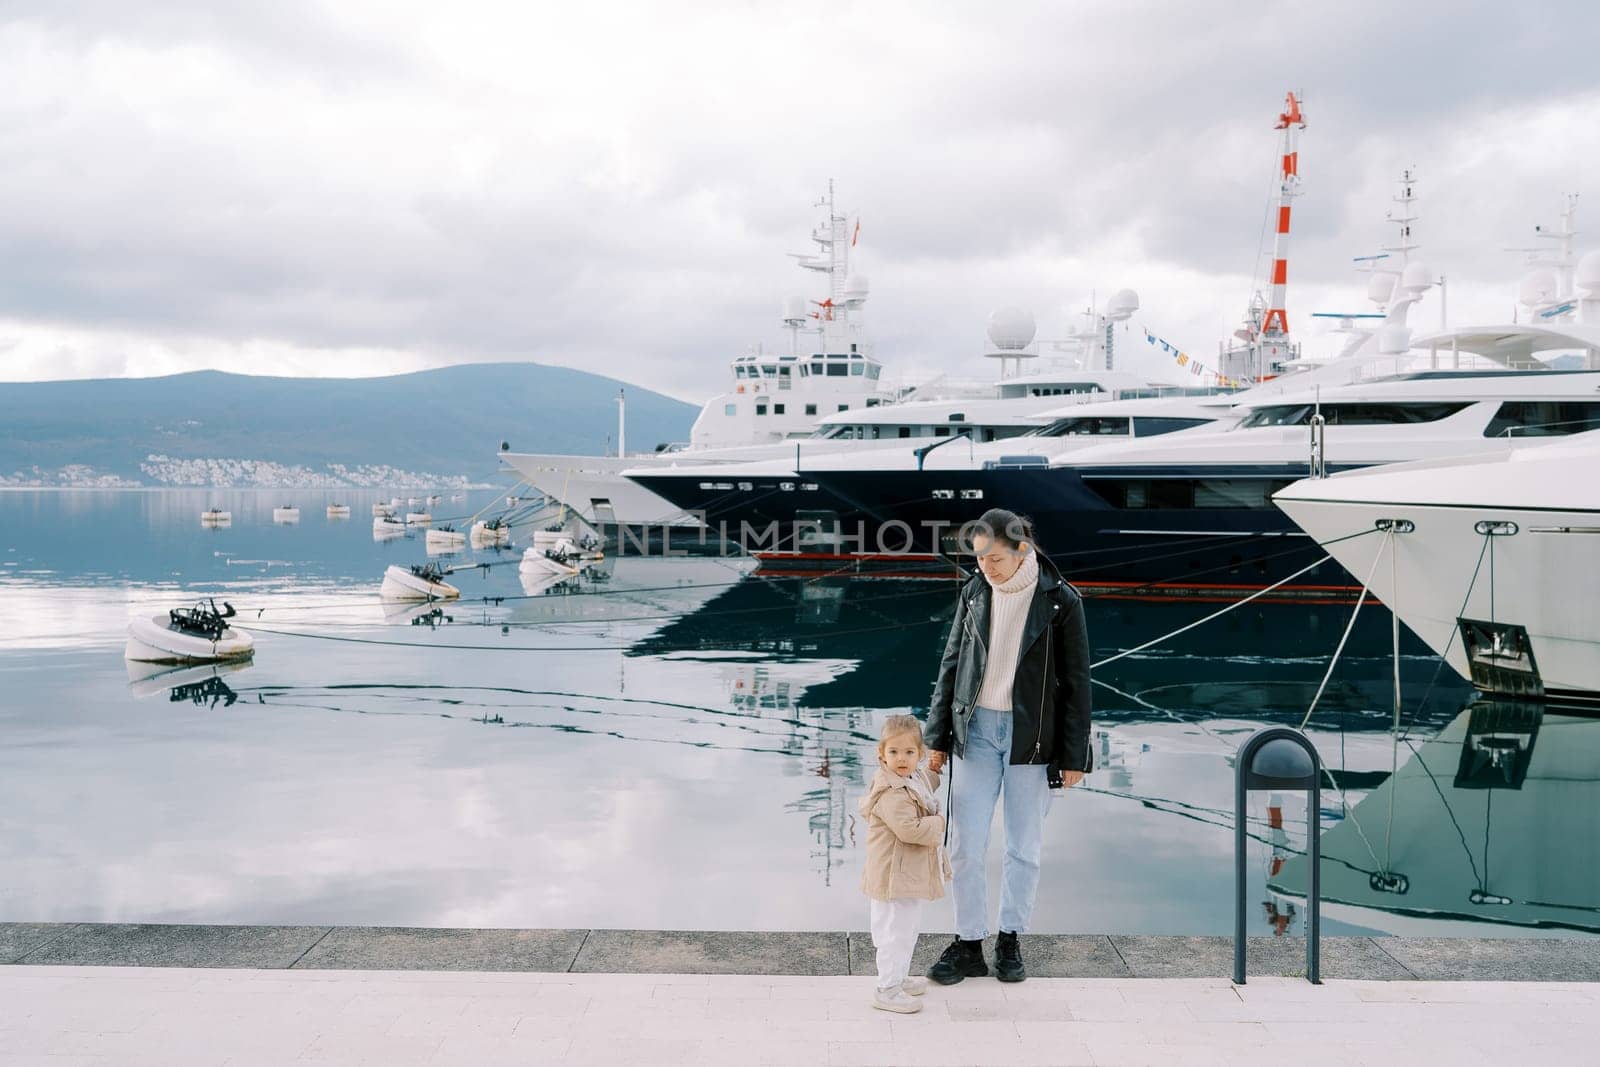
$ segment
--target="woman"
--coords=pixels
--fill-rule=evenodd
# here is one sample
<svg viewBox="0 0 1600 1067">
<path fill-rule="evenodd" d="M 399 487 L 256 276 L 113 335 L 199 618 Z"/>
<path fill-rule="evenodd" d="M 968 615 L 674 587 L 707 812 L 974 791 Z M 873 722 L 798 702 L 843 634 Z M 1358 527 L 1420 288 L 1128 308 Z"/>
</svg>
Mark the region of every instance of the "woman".
<svg viewBox="0 0 1600 1067">
<path fill-rule="evenodd" d="M 1043 822 L 1054 785 L 1072 787 L 1092 768 L 1088 644 L 1081 598 L 1039 550 L 1028 520 L 1004 509 L 992 509 L 968 529 L 981 572 L 962 587 L 924 731 L 932 770 L 941 771 L 952 751 L 950 819 L 957 937 L 927 974 L 944 985 L 989 974 L 981 946 L 988 932 L 985 861 L 995 803 L 1004 794 L 1003 821 L 1006 844 L 996 950 L 996 978 L 1014 983 L 1026 977 L 1017 937 L 1028 926 L 1038 883 Z"/>
</svg>

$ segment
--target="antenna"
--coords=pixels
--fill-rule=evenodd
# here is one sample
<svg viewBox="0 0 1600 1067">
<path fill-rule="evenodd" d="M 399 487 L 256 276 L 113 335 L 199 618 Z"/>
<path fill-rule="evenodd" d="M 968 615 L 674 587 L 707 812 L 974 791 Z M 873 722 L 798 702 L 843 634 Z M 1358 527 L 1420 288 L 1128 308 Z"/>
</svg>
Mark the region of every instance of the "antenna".
<svg viewBox="0 0 1600 1067">
<path fill-rule="evenodd" d="M 1288 92 L 1285 109 L 1280 115 L 1276 128 L 1283 131 L 1282 156 L 1279 178 L 1280 182 L 1271 289 L 1271 302 L 1260 327 L 1259 337 L 1279 339 L 1288 334 L 1286 307 L 1287 256 L 1292 199 L 1300 193 L 1297 144 L 1299 131 L 1306 125 L 1301 113 L 1299 100 L 1294 92 Z"/>
</svg>

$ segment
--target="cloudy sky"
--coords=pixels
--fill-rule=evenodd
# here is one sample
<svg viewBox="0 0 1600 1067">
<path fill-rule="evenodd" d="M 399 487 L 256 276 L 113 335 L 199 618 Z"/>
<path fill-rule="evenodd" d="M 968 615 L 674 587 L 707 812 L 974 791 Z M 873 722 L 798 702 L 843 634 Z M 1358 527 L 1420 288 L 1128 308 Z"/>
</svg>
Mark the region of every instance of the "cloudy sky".
<svg viewBox="0 0 1600 1067">
<path fill-rule="evenodd" d="M 1373 253 L 1392 236 L 1383 219 L 1401 169 L 1417 169 L 1424 259 L 1448 277 L 1451 321 L 1508 319 L 1532 226 L 1556 224 L 1564 193 L 1586 194 L 1578 219 L 1600 234 L 1600 78 L 1588 53 L 1600 27 L 1593 3 L 933 3 L 553 3 L 166 0 L 0 0 L 0 380 L 153 375 L 206 367 L 265 374 L 374 375 L 467 361 L 528 360 L 590 368 L 697 401 L 722 386 L 726 360 L 758 342 L 780 344 L 780 298 L 817 288 L 783 253 L 806 251 L 816 196 L 834 179 L 842 208 L 862 221 L 858 267 L 871 278 L 870 325 L 881 359 L 907 372 L 980 373 L 987 313 L 1008 302 L 1033 309 L 1043 336 L 1059 336 L 1071 311 L 1128 286 L 1144 304 L 1134 321 L 1201 353 L 1234 327 L 1271 251 L 1262 229 L 1279 147 L 1273 125 L 1287 88 L 1303 90 L 1306 120 L 1290 268 L 1290 325 L 1314 348 L 1327 346 L 1307 312 L 1366 309 L 1351 257 Z M 1132 332 L 1123 351 L 1160 368 Z M 1436 324 L 1439 302 L 1431 296 L 1417 319 Z"/>
</svg>

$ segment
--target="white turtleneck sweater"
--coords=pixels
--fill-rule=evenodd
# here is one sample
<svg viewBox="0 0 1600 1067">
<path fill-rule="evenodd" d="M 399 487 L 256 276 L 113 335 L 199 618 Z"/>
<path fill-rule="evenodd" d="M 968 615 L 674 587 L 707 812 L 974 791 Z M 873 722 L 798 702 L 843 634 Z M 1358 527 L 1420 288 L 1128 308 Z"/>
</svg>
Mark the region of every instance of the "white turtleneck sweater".
<svg viewBox="0 0 1600 1067">
<path fill-rule="evenodd" d="M 986 668 L 977 696 L 977 705 L 987 708 L 1008 711 L 1013 707 L 1013 684 L 1021 648 L 1022 632 L 1037 583 L 1038 567 L 1035 551 L 1030 547 L 1017 570 L 1009 580 L 998 584 L 991 581 L 991 605 Z"/>
</svg>

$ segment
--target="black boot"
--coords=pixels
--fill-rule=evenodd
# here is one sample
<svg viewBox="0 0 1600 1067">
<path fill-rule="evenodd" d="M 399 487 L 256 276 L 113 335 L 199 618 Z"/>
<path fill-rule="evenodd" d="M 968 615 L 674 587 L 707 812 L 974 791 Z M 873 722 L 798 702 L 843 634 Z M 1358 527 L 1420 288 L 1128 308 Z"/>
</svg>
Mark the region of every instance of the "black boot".
<svg viewBox="0 0 1600 1067">
<path fill-rule="evenodd" d="M 956 938 L 927 973 L 930 979 L 942 985 L 956 984 L 968 977 L 986 977 L 989 972 L 983 956 L 982 942 L 977 940 L 963 940 Z"/>
<path fill-rule="evenodd" d="M 1022 958 L 1017 933 L 1003 931 L 998 934 L 996 944 L 996 977 L 1001 982 L 1021 982 L 1027 977 Z"/>
</svg>

